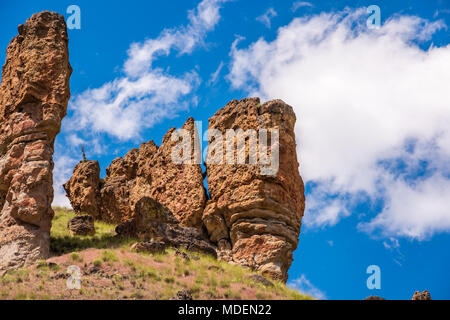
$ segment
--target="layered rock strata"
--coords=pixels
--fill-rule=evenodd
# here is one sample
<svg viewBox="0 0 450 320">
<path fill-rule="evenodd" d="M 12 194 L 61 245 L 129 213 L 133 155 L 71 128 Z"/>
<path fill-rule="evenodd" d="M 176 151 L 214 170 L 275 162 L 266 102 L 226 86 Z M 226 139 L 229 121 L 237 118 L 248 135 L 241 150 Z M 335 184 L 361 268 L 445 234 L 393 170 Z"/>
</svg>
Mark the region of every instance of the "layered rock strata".
<svg viewBox="0 0 450 320">
<path fill-rule="evenodd" d="M 283 281 L 287 281 L 287 272 L 293 260 L 293 251 L 297 248 L 305 202 L 303 182 L 299 174 L 294 130 L 296 118 L 292 108 L 279 99 L 262 104 L 257 97 L 239 101 L 235 100 L 219 111 L 209 120 L 209 130 L 215 130 L 216 134 L 210 136 L 207 166 L 207 178 L 209 191 L 211 198 L 204 211 L 203 220 L 212 242 L 217 243 L 222 258 L 262 272 L 266 276 Z M 235 133 L 242 129 L 241 143 L 227 134 L 230 129 Z M 258 155 L 256 163 L 250 161 L 256 149 Z M 226 151 L 231 145 L 233 152 L 227 158 Z M 240 156 L 247 162 L 238 162 Z"/>
<path fill-rule="evenodd" d="M 0 271 L 32 264 L 36 259 L 48 257 L 49 251 L 49 233 L 54 212 L 51 207 L 53 196 L 53 183 L 52 172 L 54 165 L 53 158 L 55 136 L 59 133 L 61 122 L 65 115 L 70 94 L 69 81 L 72 70 L 69 63 L 68 38 L 64 17 L 54 12 L 42 12 L 34 15 L 18 28 L 19 33 L 9 44 L 6 54 L 6 61 L 2 71 L 2 79 L 0 90 Z"/>
</svg>

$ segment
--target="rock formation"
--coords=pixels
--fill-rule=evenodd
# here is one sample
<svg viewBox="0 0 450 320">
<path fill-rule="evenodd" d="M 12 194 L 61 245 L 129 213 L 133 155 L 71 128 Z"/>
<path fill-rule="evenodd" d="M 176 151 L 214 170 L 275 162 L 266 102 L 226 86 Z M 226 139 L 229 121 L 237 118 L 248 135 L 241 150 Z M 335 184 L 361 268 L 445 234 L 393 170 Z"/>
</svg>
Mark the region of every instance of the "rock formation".
<svg viewBox="0 0 450 320">
<path fill-rule="evenodd" d="M 99 182 L 98 169 L 95 162 L 80 163 L 74 170 L 74 176 L 64 185 L 76 211 L 83 211 L 108 222 L 121 223 L 116 230 L 123 235 L 131 234 L 138 235 L 143 241 L 161 240 L 169 245 L 183 246 L 190 241 L 198 242 L 201 252 L 215 247 L 205 242 L 200 230 L 207 229 L 211 243 L 217 244 L 221 259 L 255 269 L 272 278 L 287 281 L 287 272 L 293 260 L 293 252 L 297 247 L 304 207 L 304 186 L 298 170 L 294 129 L 296 118 L 292 108 L 280 100 L 271 101 L 261 105 L 258 97 L 239 101 L 233 100 L 210 119 L 209 128 L 210 137 L 207 162 L 208 185 L 211 198 L 207 203 L 202 171 L 198 161 L 198 152 L 193 147 L 199 142 L 194 120 L 189 118 L 183 127 L 188 137 L 178 138 L 176 129 L 172 129 L 165 135 L 161 148 L 152 141 L 142 144 L 139 149 L 133 149 L 123 158 L 115 159 L 107 169 L 107 174 L 103 185 Z M 164 218 L 174 217 L 172 221 L 161 221 L 151 213 L 156 211 L 153 202 L 166 207 Z M 190 161 L 197 160 L 190 164 L 174 162 L 173 155 L 179 151 L 189 153 L 180 157 Z M 180 142 L 190 144 L 190 148 L 179 150 Z"/>
<path fill-rule="evenodd" d="M 63 186 L 69 199 L 70 199 L 71 205 L 75 212 L 82 212 L 99 219 L 99 214 L 100 196 L 99 192 L 100 184 L 100 167 L 98 161 L 83 161 L 75 166 L 73 175 L 69 181 L 65 184 Z"/>
<path fill-rule="evenodd" d="M 203 234 L 202 231 L 196 228 L 191 228 L 180 226 L 178 221 L 168 208 L 163 206 L 152 198 L 144 197 L 135 206 L 135 212 L 132 219 L 117 226 L 116 233 L 121 236 L 130 236 L 137 237 L 140 241 L 147 242 L 162 242 L 169 246 L 177 248 L 183 248 L 191 251 L 195 251 L 216 256 L 216 249 Z"/>
<path fill-rule="evenodd" d="M 235 164 L 228 162 L 225 153 L 229 139 L 222 140 L 210 135 L 209 147 L 210 149 L 207 164 L 207 180 L 211 199 L 208 203 L 203 215 L 203 220 L 212 241 L 218 244 L 221 258 L 261 271 L 266 276 L 283 281 L 287 281 L 287 272 L 293 259 L 293 252 L 297 247 L 304 207 L 304 186 L 298 170 L 294 129 L 296 118 L 292 108 L 280 100 L 271 101 L 261 105 L 258 97 L 239 101 L 233 100 L 224 108 L 218 111 L 209 121 L 209 130 L 217 130 L 225 136 L 228 129 L 240 129 L 246 132 L 253 129 L 257 132 L 254 138 L 258 140 L 259 160 L 264 160 L 264 152 L 271 161 L 249 164 L 252 138 L 250 134 L 240 148 L 237 140 L 231 140 L 231 146 L 236 146 L 237 150 L 231 157 Z M 276 140 L 276 133 L 267 133 L 267 143 L 263 140 L 264 136 L 257 135 L 265 129 L 278 129 L 279 136 Z M 274 165 L 277 159 L 276 152 L 279 151 L 279 164 L 273 172 L 267 171 L 264 165 Z M 237 159 L 242 154 L 247 164 L 238 164 Z M 222 149 L 224 153 L 218 155 L 213 151 Z M 263 145 L 268 145 L 266 151 Z"/>
<path fill-rule="evenodd" d="M 418 291 L 415 292 L 412 298 L 412 300 L 432 300 L 429 291 L 426 290 L 422 292 Z"/>
<path fill-rule="evenodd" d="M 91 216 L 88 215 L 84 216 L 78 216 L 72 219 L 68 222 L 68 227 L 69 233 L 73 236 L 91 236 L 95 235 L 95 231 L 94 218 Z"/>
<path fill-rule="evenodd" d="M 133 149 L 123 158 L 116 158 L 108 168 L 104 184 L 100 183 L 98 163 L 92 161 L 82 162 L 76 166 L 72 177 L 64 186 L 75 212 L 83 212 L 105 221 L 113 223 L 121 223 L 133 217 L 135 204 L 144 197 L 150 197 L 169 208 L 183 226 L 202 228 L 202 215 L 206 200 L 206 192 L 203 185 L 203 174 L 199 162 L 194 161 L 197 156 L 191 147 L 190 163 L 173 163 L 172 158 L 172 152 L 182 139 L 172 139 L 176 131 L 173 127 L 165 136 L 160 148 L 152 141 L 142 144 L 139 149 Z M 190 137 L 189 141 L 192 145 L 198 137 L 194 121 L 191 117 L 182 128 L 188 132 Z"/>
<path fill-rule="evenodd" d="M 2 71 L 2 80 L 0 89 L 0 271 L 29 264 L 39 258 L 46 257 L 49 253 L 49 234 L 53 212 L 51 205 L 53 199 L 52 172 L 54 165 L 52 158 L 55 138 L 60 129 L 61 121 L 65 115 L 70 94 L 69 83 L 71 72 L 68 53 L 68 38 L 64 16 L 51 12 L 42 12 L 34 15 L 18 28 L 19 33 L 9 44 L 6 54 L 6 61 Z"/>
</svg>

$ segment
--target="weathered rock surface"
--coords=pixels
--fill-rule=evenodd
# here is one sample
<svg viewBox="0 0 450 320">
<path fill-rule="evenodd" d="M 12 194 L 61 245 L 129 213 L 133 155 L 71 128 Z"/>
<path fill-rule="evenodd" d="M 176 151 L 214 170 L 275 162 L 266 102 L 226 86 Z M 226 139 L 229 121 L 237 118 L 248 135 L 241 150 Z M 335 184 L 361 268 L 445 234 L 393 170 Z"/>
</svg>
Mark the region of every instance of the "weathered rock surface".
<svg viewBox="0 0 450 320">
<path fill-rule="evenodd" d="M 130 199 L 132 203 L 136 203 L 144 195 L 152 198 L 168 208 L 179 221 L 181 225 L 200 228 L 202 224 L 202 216 L 206 201 L 206 191 L 203 185 L 203 173 L 201 168 L 201 155 L 195 154 L 193 146 L 194 142 L 199 140 L 195 127 L 195 123 L 193 118 L 189 118 L 181 129 L 189 133 L 191 146 L 191 153 L 185 157 L 189 163 L 184 163 L 178 164 L 173 161 L 172 156 L 176 146 L 180 145 L 181 139 L 173 139 L 176 129 L 173 128 L 167 132 L 163 139 L 162 145 L 157 150 L 151 158 L 147 155 L 153 151 L 153 146 L 147 147 L 147 151 L 139 153 L 137 174 L 137 178 L 134 187 L 131 191 Z M 199 155 L 200 159 L 196 159 Z"/>
<path fill-rule="evenodd" d="M 93 162 L 82 163 L 75 167 L 73 176 L 64 186 L 75 211 L 85 212 L 108 222 L 115 223 L 121 223 L 133 217 L 135 204 L 143 197 L 150 197 L 169 208 L 183 226 L 202 228 L 202 216 L 206 201 L 206 193 L 203 183 L 203 175 L 199 160 L 195 163 L 194 147 L 191 148 L 190 163 L 175 163 L 172 158 L 172 152 L 182 139 L 176 140 L 171 138 L 176 131 L 173 127 L 165 136 L 160 148 L 152 141 L 142 144 L 139 149 L 133 149 L 123 158 L 116 158 L 107 169 L 104 185 L 96 189 L 99 179 L 99 172 Z M 191 117 L 185 124 L 182 129 L 189 133 L 192 145 L 198 137 L 195 128 L 195 121 Z"/>
<path fill-rule="evenodd" d="M 370 296 L 364 299 L 365 300 L 371 301 L 374 300 L 386 300 L 385 298 L 377 296 Z"/>
<path fill-rule="evenodd" d="M 68 227 L 69 233 L 73 236 L 91 236 L 95 235 L 95 231 L 94 218 L 91 216 L 88 215 L 84 216 L 78 216 L 72 219 L 68 222 Z"/>
<path fill-rule="evenodd" d="M 18 28 L 19 34 L 9 44 L 6 54 L 6 61 L 2 71 L 2 80 L 0 88 L 0 265 L 0 271 L 31 264 L 37 259 L 46 257 L 49 253 L 49 233 L 54 212 L 51 207 L 53 196 L 52 178 L 54 141 L 57 134 L 60 130 L 61 121 L 65 115 L 70 94 L 69 81 L 72 70 L 69 63 L 68 46 L 68 37 L 64 17 L 54 12 L 42 12 L 34 15 Z"/>
<path fill-rule="evenodd" d="M 98 161 L 83 161 L 75 166 L 73 174 L 70 180 L 63 185 L 67 195 L 75 212 L 87 214 L 99 219 L 100 205 L 100 196 L 99 192 L 100 188 L 100 167 Z"/>
<path fill-rule="evenodd" d="M 429 291 L 426 290 L 422 292 L 417 291 L 415 292 L 412 298 L 412 300 L 432 300 Z"/>
<path fill-rule="evenodd" d="M 279 280 L 287 281 L 287 272 L 293 259 L 293 252 L 297 247 L 304 207 L 304 186 L 298 170 L 294 129 L 296 118 L 292 108 L 280 100 L 270 101 L 262 105 L 257 97 L 239 101 L 235 100 L 216 113 L 209 121 L 209 130 L 218 130 L 225 136 L 227 129 L 255 130 L 259 133 L 263 129 L 279 129 L 279 142 L 269 134 L 267 153 L 269 160 L 279 146 L 279 169 L 267 174 L 259 164 L 249 164 L 250 138 L 246 140 L 244 147 L 234 154 L 234 160 L 245 150 L 246 164 L 227 164 L 224 151 L 221 165 L 210 160 L 216 156 L 211 150 L 207 165 L 208 186 L 211 199 L 204 210 L 203 219 L 211 240 L 219 246 L 221 258 L 260 271 L 266 276 Z M 209 145 L 212 150 L 218 150 L 218 139 L 210 137 Z M 258 150 L 262 150 L 261 137 L 258 136 Z M 222 147 L 225 151 L 227 147 L 224 138 Z"/>
<path fill-rule="evenodd" d="M 133 236 L 144 242 L 153 241 L 163 242 L 168 246 L 204 253 L 216 256 L 216 249 L 203 234 L 201 230 L 194 228 L 184 227 L 180 225 L 170 210 L 151 198 L 144 197 L 135 205 L 135 213 L 132 219 L 117 226 L 116 233 L 120 236 Z"/>
<path fill-rule="evenodd" d="M 137 252 L 142 253 L 140 252 L 151 253 L 165 253 L 166 247 L 166 243 L 152 240 L 151 241 L 145 242 L 140 242 L 136 243 L 131 246 L 131 250 Z"/>
</svg>

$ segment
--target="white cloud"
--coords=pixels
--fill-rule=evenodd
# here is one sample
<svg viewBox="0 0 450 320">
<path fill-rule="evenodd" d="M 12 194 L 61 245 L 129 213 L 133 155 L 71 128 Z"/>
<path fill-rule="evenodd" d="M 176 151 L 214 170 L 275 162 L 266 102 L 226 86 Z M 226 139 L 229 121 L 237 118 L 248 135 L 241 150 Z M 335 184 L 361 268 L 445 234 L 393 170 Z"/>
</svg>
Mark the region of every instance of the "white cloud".
<svg viewBox="0 0 450 320">
<path fill-rule="evenodd" d="M 161 56 L 168 56 L 171 52 L 176 51 L 180 54 L 189 54 L 197 47 L 204 44 L 205 37 L 209 31 L 213 30 L 220 18 L 219 11 L 221 4 L 229 0 L 204 0 L 193 10 L 189 11 L 188 16 L 189 23 L 185 26 L 169 29 L 164 29 L 157 38 L 147 40 L 141 43 L 132 43 L 128 51 L 128 57 L 123 66 L 124 76 L 106 83 L 99 88 L 89 89 L 73 98 L 68 106 L 75 112 L 66 126 L 69 131 L 78 130 L 89 131 L 95 133 L 105 133 L 123 140 L 138 139 L 142 130 L 149 128 L 166 118 L 174 117 L 179 110 L 185 110 L 197 100 L 192 91 L 200 84 L 200 79 L 196 72 L 192 70 L 178 76 L 172 75 L 160 68 L 153 67 L 153 62 Z"/>
<path fill-rule="evenodd" d="M 269 8 L 264 14 L 256 18 L 256 20 L 264 24 L 267 28 L 271 28 L 271 20 L 278 15 L 276 11 L 272 8 Z"/>
<path fill-rule="evenodd" d="M 317 299 L 321 300 L 325 300 L 327 298 L 326 297 L 325 293 L 316 287 L 308 280 L 304 274 L 303 273 L 300 277 L 291 281 L 287 284 L 289 287 L 297 290 L 301 293 L 303 293 L 311 296 Z"/>
<path fill-rule="evenodd" d="M 72 116 L 64 120 L 62 138 L 65 143 L 56 144 L 54 178 L 54 184 L 55 196 L 53 205 L 70 206 L 62 186 L 70 177 L 74 166 L 81 157 L 79 146 L 85 144 L 88 157 L 105 153 L 109 147 L 104 135 L 108 135 L 123 141 L 131 140 L 141 142 L 141 132 L 168 118 L 174 118 L 178 112 L 196 104 L 198 100 L 194 93 L 195 89 L 200 84 L 200 79 L 194 69 L 188 70 L 183 75 L 172 75 L 167 71 L 152 65 L 160 57 L 176 52 L 180 55 L 192 53 L 195 48 L 203 45 L 208 32 L 212 31 L 220 19 L 219 11 L 222 4 L 230 0 L 203 0 L 196 8 L 188 12 L 188 25 L 176 28 L 164 29 L 157 38 L 131 44 L 127 52 L 128 56 L 123 66 L 123 76 L 113 79 L 97 88 L 90 88 L 72 98 L 69 104 L 69 109 L 73 112 Z"/>
<path fill-rule="evenodd" d="M 291 11 L 296 12 L 299 8 L 304 7 L 313 7 L 313 4 L 309 2 L 303 1 L 297 1 L 293 3 Z"/>
<path fill-rule="evenodd" d="M 56 153 L 54 159 L 55 157 L 55 166 L 53 172 L 53 177 L 54 199 L 52 205 L 57 206 L 70 208 L 71 206 L 69 201 L 62 186 L 68 179 L 72 174 L 74 166 L 79 162 L 75 159 L 67 155 Z"/>
<path fill-rule="evenodd" d="M 311 226 L 335 225 L 341 218 L 348 216 L 362 195 L 373 200 L 384 198 L 387 204 L 382 212 L 371 221 L 365 221 L 364 230 L 373 232 L 382 230 L 385 236 L 393 235 L 421 239 L 434 233 L 450 230 L 450 215 L 443 206 L 449 197 L 450 157 L 450 97 L 448 91 L 450 80 L 450 46 L 442 47 L 431 46 L 424 50 L 418 45 L 431 38 L 437 30 L 447 27 L 441 20 L 433 22 L 413 16 L 393 16 L 379 30 L 367 29 L 365 8 L 355 10 L 347 9 L 341 12 L 321 14 L 295 19 L 288 25 L 279 29 L 277 38 L 270 43 L 261 38 L 246 48 L 239 49 L 237 40 L 231 50 L 232 62 L 229 78 L 234 88 L 245 89 L 252 95 L 259 95 L 264 99 L 281 98 L 294 107 L 298 118 L 296 132 L 301 172 L 306 182 L 315 182 L 306 204 L 305 224 Z M 427 170 L 438 175 L 419 177 L 420 161 L 428 162 Z M 406 161 L 403 167 L 387 167 L 381 163 L 385 160 Z M 416 141 L 417 150 L 408 153 L 406 144 L 411 140 Z M 411 170 L 413 178 L 407 177 Z"/>
<path fill-rule="evenodd" d="M 218 79 L 218 77 L 222 70 L 224 65 L 223 61 L 221 61 L 218 67 L 215 72 L 212 73 L 210 77 L 210 80 L 208 81 L 208 85 L 212 85 L 216 83 Z"/>
<path fill-rule="evenodd" d="M 411 238 L 424 239 L 430 236 L 435 232 L 450 231 L 450 209 L 449 205 L 450 189 L 450 180 L 438 175 L 436 175 L 415 186 L 411 186 L 401 181 L 394 181 L 388 186 L 389 202 L 382 212 L 369 222 L 360 224 L 360 228 L 365 231 L 374 231 L 379 230 L 382 234 L 387 235 L 405 236 Z"/>
<path fill-rule="evenodd" d="M 387 240 L 383 241 L 383 245 L 386 249 L 390 250 L 395 249 L 400 247 L 400 245 L 398 239 L 391 237 Z"/>
</svg>

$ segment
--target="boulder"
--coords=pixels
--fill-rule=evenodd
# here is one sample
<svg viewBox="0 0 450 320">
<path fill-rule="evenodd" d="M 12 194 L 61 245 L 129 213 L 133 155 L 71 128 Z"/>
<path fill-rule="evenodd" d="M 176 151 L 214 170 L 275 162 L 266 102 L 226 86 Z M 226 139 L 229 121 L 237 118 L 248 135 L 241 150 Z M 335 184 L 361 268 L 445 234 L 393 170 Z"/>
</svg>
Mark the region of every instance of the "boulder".
<svg viewBox="0 0 450 320">
<path fill-rule="evenodd" d="M 93 169 L 93 164 L 85 164 L 75 168 L 72 177 L 65 185 L 69 199 L 77 209 L 82 207 L 89 209 L 88 213 L 104 221 L 117 224 L 127 221 L 134 216 L 136 203 L 143 197 L 151 197 L 168 208 L 178 220 L 182 226 L 202 228 L 202 216 L 206 201 L 206 191 L 203 185 L 203 174 L 200 163 L 201 158 L 195 152 L 193 147 L 194 143 L 199 143 L 194 120 L 190 117 L 181 129 L 186 133 L 186 141 L 173 127 L 165 136 L 162 144 L 159 148 L 152 140 L 143 144 L 137 149 L 133 149 L 122 158 L 115 159 L 107 169 L 104 184 L 97 190 L 95 189 L 97 177 L 96 172 L 81 168 L 88 166 Z M 191 143 L 191 154 L 185 158 L 186 162 L 178 163 L 173 161 L 172 154 L 176 152 L 176 147 L 185 142 Z M 87 205 L 87 203 L 98 203 L 97 207 L 93 205 Z M 76 190 L 85 189 L 84 193 Z"/>
<path fill-rule="evenodd" d="M 208 231 L 210 239 L 219 246 L 219 257 L 227 261 L 231 261 L 261 272 L 264 276 L 283 281 L 287 281 L 287 272 L 293 260 L 293 252 L 297 247 L 305 204 L 304 185 L 299 173 L 294 129 L 296 117 L 292 108 L 280 100 L 269 101 L 261 105 L 259 98 L 250 98 L 239 101 L 233 100 L 209 119 L 209 131 L 219 132 L 218 136 L 210 135 L 208 157 L 206 166 L 209 192 L 211 199 L 207 204 L 203 214 L 203 221 Z M 239 139 L 231 137 L 227 139 L 230 128 L 236 133 L 241 130 L 243 143 L 239 144 Z M 237 148 L 228 158 L 225 150 L 231 146 Z"/>
<path fill-rule="evenodd" d="M 94 218 L 91 216 L 86 215 L 84 216 L 78 216 L 72 219 L 68 222 L 68 228 L 70 235 L 75 236 L 91 236 L 95 235 L 95 231 Z"/>
<path fill-rule="evenodd" d="M 165 253 L 166 247 L 166 243 L 152 240 L 151 241 L 145 242 L 140 242 L 136 243 L 131 246 L 131 250 L 140 253 L 161 253 L 159 254 Z"/>
<path fill-rule="evenodd" d="M 370 296 L 364 299 L 365 300 L 385 300 L 387 299 L 377 296 Z"/>
<path fill-rule="evenodd" d="M 274 287 L 274 285 L 271 281 L 264 277 L 260 275 L 256 274 L 253 274 L 248 277 L 248 279 L 252 281 L 260 284 L 266 287 Z"/>
<path fill-rule="evenodd" d="M 71 206 L 76 213 L 81 213 L 90 215 L 96 218 L 100 218 L 100 167 L 98 161 L 82 161 L 75 166 L 72 177 L 63 186 L 66 192 L 67 197 L 70 199 Z"/>
<path fill-rule="evenodd" d="M 422 292 L 417 291 L 415 292 L 412 298 L 412 300 L 432 300 L 431 297 L 430 293 L 426 290 Z"/>
<path fill-rule="evenodd" d="M 32 264 L 38 259 L 45 259 L 49 254 L 51 220 L 55 216 L 51 206 L 53 199 L 53 155 L 55 139 L 60 130 L 61 122 L 65 116 L 70 95 L 69 81 L 72 70 L 69 63 L 68 38 L 64 17 L 57 13 L 45 11 L 34 15 L 18 28 L 18 35 L 11 40 L 6 52 L 6 61 L 2 71 L 2 78 L 0 89 L 0 272 Z"/>
<path fill-rule="evenodd" d="M 185 227 L 181 226 L 170 210 L 151 198 L 144 197 L 135 205 L 135 213 L 132 219 L 117 226 L 116 233 L 120 236 L 136 237 L 141 241 L 146 242 L 151 240 L 156 241 L 163 242 L 168 246 L 199 252 L 216 256 L 216 247 L 210 243 L 201 230 L 194 228 Z"/>
</svg>

